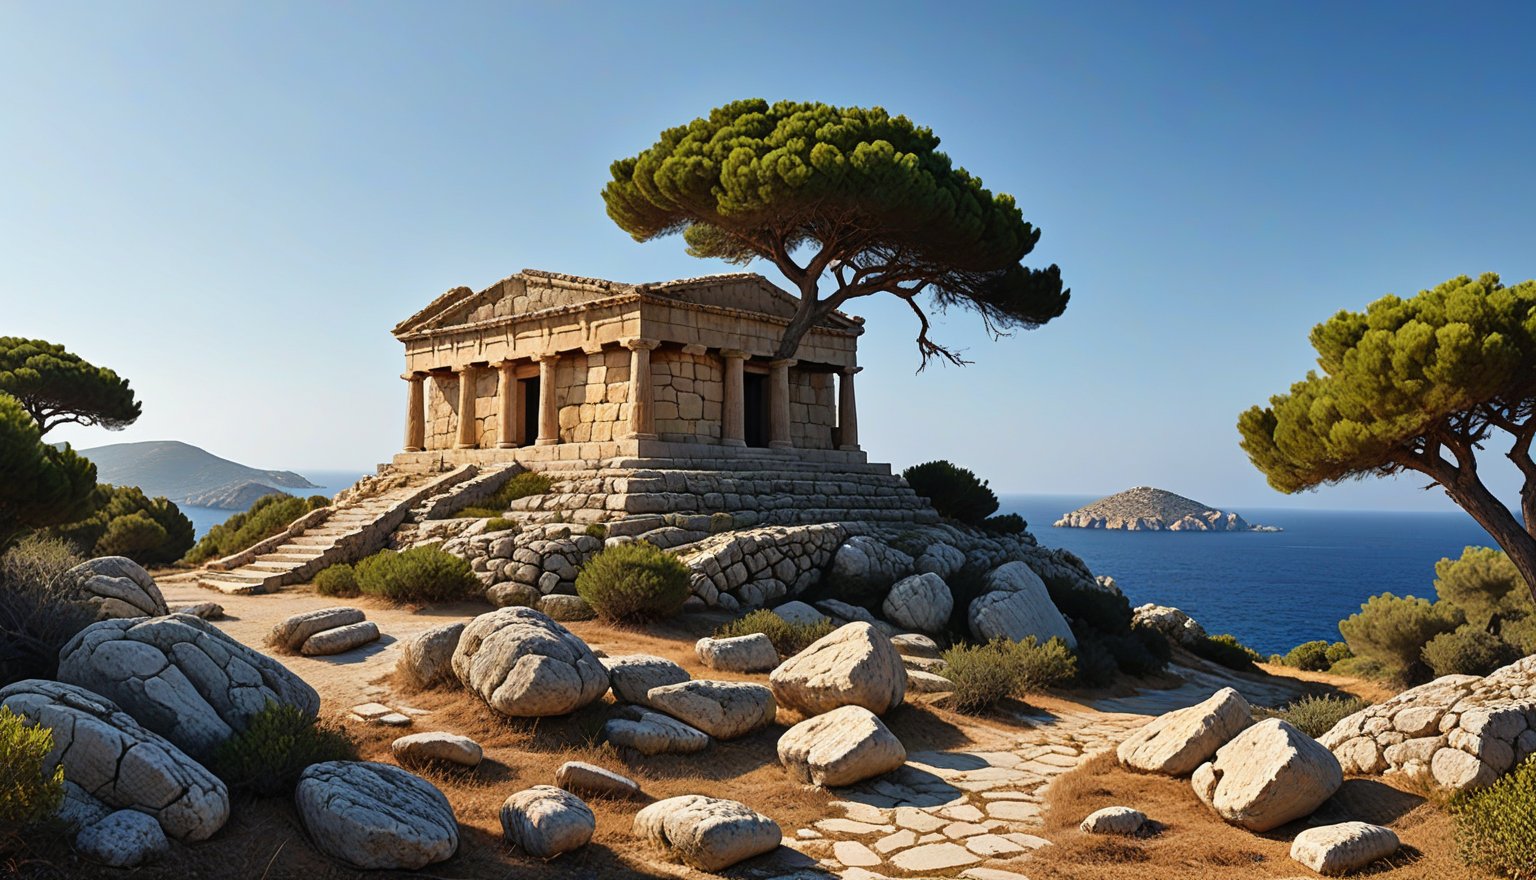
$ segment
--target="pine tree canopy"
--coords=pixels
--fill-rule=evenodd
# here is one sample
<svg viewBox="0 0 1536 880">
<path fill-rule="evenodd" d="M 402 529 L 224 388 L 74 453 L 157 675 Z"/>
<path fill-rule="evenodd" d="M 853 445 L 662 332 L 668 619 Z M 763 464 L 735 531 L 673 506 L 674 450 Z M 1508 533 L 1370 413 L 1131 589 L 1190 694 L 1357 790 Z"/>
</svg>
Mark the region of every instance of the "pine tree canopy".
<svg viewBox="0 0 1536 880">
<path fill-rule="evenodd" d="M 110 369 L 94 366 L 61 346 L 44 341 L 0 336 L 0 391 L 17 399 L 36 422 L 42 435 L 63 422 L 116 430 L 128 426 L 140 416 L 141 408 L 127 382 Z"/>
<path fill-rule="evenodd" d="M 614 163 L 602 196 L 613 221 L 640 242 L 681 232 L 691 254 L 744 264 L 758 258 L 772 262 L 799 292 L 801 306 L 781 341 L 778 357 L 792 357 L 804 332 L 852 298 L 880 293 L 894 294 L 907 302 L 921 323 L 917 342 L 924 364 L 935 355 L 957 364 L 966 363 L 959 355 L 930 339 L 927 306 L 941 312 L 953 306 L 977 312 L 994 336 L 1039 326 L 1062 314 L 1069 298 L 1057 266 L 1033 270 L 1020 264 L 1038 242 L 1040 231 L 1026 221 L 1012 196 L 993 193 L 941 151 L 934 132 L 876 106 L 870 109 L 754 99 L 729 103 L 686 125 L 666 130 L 649 150 Z M 837 286 L 823 297 L 818 282 L 830 271 Z"/>
<path fill-rule="evenodd" d="M 15 399 L 0 393 L 0 552 L 29 530 L 76 521 L 92 513 L 96 480 L 96 466 L 67 447 L 61 449 L 42 442 L 39 426 Z"/>
</svg>

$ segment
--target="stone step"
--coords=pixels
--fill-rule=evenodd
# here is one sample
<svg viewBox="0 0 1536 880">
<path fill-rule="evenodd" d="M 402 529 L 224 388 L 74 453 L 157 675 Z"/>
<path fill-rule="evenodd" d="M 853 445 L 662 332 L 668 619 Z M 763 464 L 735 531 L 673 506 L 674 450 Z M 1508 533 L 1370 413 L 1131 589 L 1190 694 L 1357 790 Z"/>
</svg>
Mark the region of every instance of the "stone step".
<svg viewBox="0 0 1536 880">
<path fill-rule="evenodd" d="M 284 553 L 279 552 L 258 556 L 253 565 L 265 562 L 280 563 L 287 563 L 294 567 L 317 558 L 320 554 L 305 555 Z"/>
<path fill-rule="evenodd" d="M 221 578 L 205 576 L 199 579 L 199 585 L 207 588 L 211 588 L 227 594 L 237 595 L 244 594 L 252 594 L 264 592 L 263 584 L 240 581 L 228 581 Z"/>
<path fill-rule="evenodd" d="M 316 536 L 309 534 L 303 534 L 295 537 L 291 539 L 291 543 L 304 546 L 310 546 L 327 547 L 331 546 L 335 543 L 332 537 L 328 536 Z"/>
<path fill-rule="evenodd" d="M 241 568 L 252 570 L 268 571 L 276 573 L 289 571 L 302 565 L 305 561 L 276 560 L 258 556 L 258 559 Z"/>
<path fill-rule="evenodd" d="M 276 554 L 293 557 L 300 557 L 307 560 L 322 555 L 332 545 L 317 545 L 313 544 L 301 545 L 289 543 L 280 546 L 273 551 Z"/>
</svg>

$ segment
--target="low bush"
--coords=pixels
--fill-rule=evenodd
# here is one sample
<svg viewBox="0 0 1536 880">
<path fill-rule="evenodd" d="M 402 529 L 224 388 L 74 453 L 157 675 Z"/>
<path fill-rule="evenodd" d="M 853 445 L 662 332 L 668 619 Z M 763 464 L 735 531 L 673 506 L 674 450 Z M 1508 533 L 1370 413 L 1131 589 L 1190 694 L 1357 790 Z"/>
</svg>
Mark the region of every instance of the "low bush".
<svg viewBox="0 0 1536 880">
<path fill-rule="evenodd" d="M 1235 636 L 1228 634 L 1220 634 L 1195 641 L 1190 647 L 1191 651 L 1199 656 L 1232 669 L 1245 670 L 1254 668 L 1254 664 L 1264 659 L 1257 652 L 1241 643 Z"/>
<path fill-rule="evenodd" d="M 974 472 L 942 459 L 908 467 L 901 474 L 915 493 L 928 499 L 939 515 L 972 525 L 980 525 L 997 510 L 999 503 L 996 496 L 985 481 L 979 479 Z"/>
<path fill-rule="evenodd" d="M 115 555 L 128 557 L 145 566 L 169 564 L 181 558 L 195 544 L 195 527 L 176 504 L 163 497 L 150 498 L 138 487 L 98 484 L 93 495 L 94 514 L 82 520 L 50 529 L 49 534 L 68 540 L 83 554 L 92 557 Z"/>
<path fill-rule="evenodd" d="M 1172 656 L 1172 649 L 1164 635 L 1156 629 L 1144 626 L 1133 626 L 1128 634 L 1107 634 L 1103 639 L 1105 646 L 1113 657 L 1119 670 L 1129 675 L 1140 676 L 1152 675 L 1165 669 Z"/>
<path fill-rule="evenodd" d="M 1105 687 L 1113 684 L 1119 675 L 1120 669 L 1113 652 L 1107 643 L 1110 638 L 1096 631 L 1087 631 L 1078 634 L 1078 644 L 1075 652 L 1077 668 L 1075 683 L 1082 687 L 1092 688 Z"/>
<path fill-rule="evenodd" d="M 1372 659 L 1352 656 L 1335 661 L 1329 672 L 1338 675 L 1359 678 L 1386 681 L 1391 680 L 1393 675 L 1384 665 Z"/>
<path fill-rule="evenodd" d="M 96 620 L 94 611 L 87 606 L 70 601 L 58 586 L 58 575 L 82 561 L 70 543 L 62 539 L 33 535 L 23 540 L 0 556 L 0 687 L 29 678 L 56 679 L 60 649 L 81 630 Z"/>
<path fill-rule="evenodd" d="M 489 518 L 485 525 L 484 533 L 488 533 L 504 531 L 520 531 L 520 526 L 514 521 L 498 515 Z"/>
<path fill-rule="evenodd" d="M 987 531 L 998 534 L 1020 534 L 1026 531 L 1027 523 L 1018 513 L 1007 513 L 988 517 L 981 523 L 981 527 Z"/>
<path fill-rule="evenodd" d="M 1524 656 L 1521 651 L 1501 638 L 1474 624 L 1467 624 L 1452 632 L 1441 634 L 1426 642 L 1421 655 L 1435 677 L 1456 674 L 1483 676 Z"/>
<path fill-rule="evenodd" d="M 0 829 L 30 826 L 48 819 L 56 813 L 62 800 L 64 790 L 62 765 L 49 768 L 47 760 L 54 744 L 52 731 L 48 728 L 30 724 L 5 706 L 0 706 Z"/>
<path fill-rule="evenodd" d="M 1536 653 L 1536 615 L 1529 615 L 1522 618 L 1504 620 L 1500 629 L 1500 636 L 1519 651 L 1522 657 Z"/>
<path fill-rule="evenodd" d="M 826 618 L 814 623 L 790 623 L 769 610 L 760 609 L 720 626 L 715 632 L 714 638 L 730 638 L 761 633 L 767 635 L 781 657 L 788 657 L 798 653 L 814 642 L 834 631 L 837 627 Z"/>
<path fill-rule="evenodd" d="M 1075 579 L 1064 577 L 1043 578 L 1052 602 L 1062 614 L 1075 622 L 1075 632 L 1088 627 L 1105 634 L 1129 634 L 1134 614 L 1125 595 L 1089 587 Z"/>
<path fill-rule="evenodd" d="M 465 598 L 477 591 L 480 586 L 468 562 L 433 545 L 428 545 L 403 551 L 383 550 L 360 561 L 354 568 L 356 584 L 361 593 L 400 603 L 424 603 L 448 601 Z"/>
<path fill-rule="evenodd" d="M 212 527 L 192 548 L 182 560 L 188 563 L 196 564 L 234 554 L 283 531 L 295 520 L 311 511 L 330 505 L 330 499 L 323 496 L 313 496 L 306 499 L 280 493 L 260 497 L 246 512 L 235 514 L 223 523 Z"/>
<path fill-rule="evenodd" d="M 254 716 L 246 730 L 231 737 L 216 749 L 209 767 L 232 788 L 267 797 L 287 796 L 293 791 L 302 772 L 312 764 L 341 760 L 357 760 L 357 747 L 344 729 L 318 722 L 293 706 L 269 702 L 265 708 Z"/>
<path fill-rule="evenodd" d="M 1354 656 L 1348 645 L 1344 642 L 1340 641 L 1329 645 L 1325 653 L 1325 655 L 1330 667 L 1334 666 L 1345 660 L 1352 658 Z"/>
<path fill-rule="evenodd" d="M 1435 566 L 1435 588 L 1438 599 L 1458 607 L 1469 622 L 1485 628 L 1494 617 L 1523 616 L 1535 613 L 1529 589 L 1513 563 L 1504 552 L 1493 548 L 1468 546 L 1458 559 L 1442 558 Z"/>
<path fill-rule="evenodd" d="M 1416 684 L 1428 680 L 1432 671 L 1423 659 L 1423 647 L 1435 636 L 1456 630 L 1464 621 L 1462 611 L 1446 602 L 1432 602 L 1410 596 L 1398 597 L 1390 593 L 1371 596 L 1361 607 L 1361 611 L 1340 622 L 1339 629 L 1354 656 L 1375 661 L 1389 677 L 1403 684 Z"/>
<path fill-rule="evenodd" d="M 350 598 L 361 595 L 354 566 L 346 563 L 338 563 L 325 568 L 316 575 L 313 582 L 317 593 L 326 596 L 342 598 Z"/>
<path fill-rule="evenodd" d="M 576 593 L 589 604 L 599 617 L 607 621 L 641 621 L 668 617 L 677 613 L 690 594 L 691 571 L 676 557 L 642 540 L 602 549 L 581 567 L 576 580 Z"/>
<path fill-rule="evenodd" d="M 500 519 L 506 509 L 480 506 L 472 506 L 464 508 L 453 514 L 453 518 L 460 518 L 469 519 L 473 518 L 488 519 Z"/>
<path fill-rule="evenodd" d="M 1316 640 L 1300 644 L 1293 648 L 1280 661 L 1287 666 L 1308 671 L 1326 671 L 1332 664 L 1327 655 L 1329 646 L 1328 642 L 1321 640 Z"/>
<path fill-rule="evenodd" d="M 551 479 L 546 475 L 531 471 L 525 471 L 513 476 L 495 493 L 486 500 L 481 506 L 495 509 L 498 513 L 507 511 L 516 500 L 548 493 L 552 485 Z"/>
<path fill-rule="evenodd" d="M 605 540 L 608 536 L 608 527 L 601 523 L 590 523 L 583 529 L 583 533 L 588 536 L 601 540 Z"/>
<path fill-rule="evenodd" d="M 1054 638 L 1042 645 L 1031 637 L 1020 642 L 1000 638 L 981 645 L 956 645 L 943 652 L 944 674 L 955 686 L 949 697 L 951 706 L 962 713 L 977 713 L 990 709 L 1003 699 L 1070 683 L 1078 674 L 1077 659 L 1063 641 Z"/>
<path fill-rule="evenodd" d="M 1279 718 L 1288 722 L 1309 736 L 1316 738 L 1321 736 L 1336 725 L 1342 719 L 1371 705 L 1368 701 L 1353 697 L 1317 696 L 1308 696 L 1295 701 L 1280 709 L 1257 708 L 1254 713 L 1257 718 Z"/>
<path fill-rule="evenodd" d="M 1503 778 L 1486 788 L 1458 796 L 1451 801 L 1450 808 L 1455 824 L 1458 853 L 1468 864 L 1517 880 L 1536 880 L 1536 756 L 1532 756 Z"/>
</svg>

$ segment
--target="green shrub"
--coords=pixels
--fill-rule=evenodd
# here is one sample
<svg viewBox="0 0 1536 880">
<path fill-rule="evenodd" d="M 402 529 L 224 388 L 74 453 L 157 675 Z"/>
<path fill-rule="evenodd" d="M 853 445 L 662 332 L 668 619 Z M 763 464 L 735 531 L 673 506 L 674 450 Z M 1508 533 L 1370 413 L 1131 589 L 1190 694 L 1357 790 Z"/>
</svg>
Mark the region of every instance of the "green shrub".
<svg viewBox="0 0 1536 880">
<path fill-rule="evenodd" d="M 945 664 L 944 675 L 953 682 L 954 688 L 949 697 L 950 703 L 958 712 L 975 713 L 987 710 L 1006 698 L 1065 684 L 1078 676 L 1077 660 L 1061 639 L 1054 638 L 1042 645 L 1031 637 L 1021 642 L 998 638 L 984 645 L 955 645 L 941 654 Z"/>
<path fill-rule="evenodd" d="M 836 627 L 830 620 L 824 618 L 816 623 L 789 623 L 770 610 L 763 609 L 751 612 L 716 629 L 715 638 L 728 638 L 761 633 L 767 635 L 781 657 L 788 657 L 798 653 L 814 642 L 834 631 Z"/>
<path fill-rule="evenodd" d="M 1500 636 L 1519 651 L 1522 657 L 1536 653 L 1536 613 L 1522 618 L 1504 620 L 1500 629 Z"/>
<path fill-rule="evenodd" d="M 1422 657 L 1423 646 L 1437 635 L 1453 631 L 1463 623 L 1464 617 L 1460 609 L 1443 602 L 1434 603 L 1410 596 L 1398 597 L 1390 593 L 1370 597 L 1361 607 L 1361 611 L 1340 622 L 1339 629 L 1353 654 L 1376 662 L 1390 678 L 1406 684 L 1416 684 L 1428 680 L 1431 671 Z"/>
<path fill-rule="evenodd" d="M 1442 558 L 1435 566 L 1435 588 L 1438 599 L 1462 610 L 1468 622 L 1485 628 L 1494 616 L 1525 616 L 1536 612 L 1527 584 L 1504 552 L 1493 548 L 1468 546 L 1458 559 Z"/>
<path fill-rule="evenodd" d="M 927 498 L 940 515 L 971 525 L 979 525 L 995 512 L 999 506 L 998 499 L 986 482 L 979 479 L 975 473 L 944 460 L 937 460 L 909 467 L 903 471 L 903 477 L 916 494 Z"/>
<path fill-rule="evenodd" d="M 1088 627 L 1106 634 L 1129 634 L 1134 615 L 1128 601 L 1124 595 L 1086 586 L 1072 577 L 1053 577 L 1043 579 L 1051 599 L 1061 613 L 1074 621 L 1078 629 Z"/>
<path fill-rule="evenodd" d="M 1076 662 L 1077 668 L 1076 684 L 1090 688 L 1105 687 L 1114 683 L 1120 672 L 1119 665 L 1108 643 L 1110 637 L 1097 631 L 1087 630 L 1077 634 Z"/>
<path fill-rule="evenodd" d="M 0 828 L 33 825 L 52 817 L 59 808 L 64 793 L 62 764 L 49 769 L 47 759 L 54 745 L 52 730 L 48 728 L 27 723 L 26 719 L 13 713 L 8 706 L 0 706 Z"/>
<path fill-rule="evenodd" d="M 608 536 L 608 527 L 601 523 L 591 523 L 584 528 L 583 533 L 588 536 L 601 540 L 605 540 Z"/>
<path fill-rule="evenodd" d="M 1423 660 L 1436 677 L 1453 674 L 1482 676 L 1519 659 L 1524 654 L 1503 639 L 1474 624 L 1467 624 L 1454 631 L 1438 635 L 1426 643 L 1422 651 Z"/>
<path fill-rule="evenodd" d="M 676 557 L 642 540 L 602 549 L 581 567 L 576 580 L 576 593 L 586 601 L 601 618 L 607 621 L 640 621 L 668 617 L 676 614 L 690 594 L 691 571 Z"/>
<path fill-rule="evenodd" d="M 209 767 L 232 788 L 268 797 L 285 796 L 292 792 L 302 772 L 312 764 L 341 760 L 357 760 L 357 747 L 343 728 L 320 723 L 294 706 L 269 702 L 265 708 L 254 716 L 246 730 L 233 736 L 217 747 Z"/>
<path fill-rule="evenodd" d="M 354 566 L 344 563 L 338 563 L 325 568 L 316 575 L 313 582 L 317 593 L 326 596 L 345 598 L 351 598 L 360 595 L 360 589 L 357 580 Z"/>
<path fill-rule="evenodd" d="M 1316 738 L 1330 730 L 1342 719 L 1371 705 L 1368 701 L 1353 697 L 1317 696 L 1308 696 L 1295 701 L 1280 709 L 1256 708 L 1254 715 L 1259 718 L 1277 717 L 1288 722 L 1309 736 Z"/>
<path fill-rule="evenodd" d="M 500 489 L 486 500 L 482 506 L 495 509 L 499 512 L 503 512 L 511 508 L 513 502 L 523 498 L 547 494 L 553 483 L 547 475 L 531 471 L 523 471 L 509 479 Z"/>
<path fill-rule="evenodd" d="M 1330 670 L 1331 674 L 1366 679 L 1389 681 L 1393 678 L 1393 673 L 1378 661 L 1371 659 L 1351 656 L 1337 661 Z"/>
<path fill-rule="evenodd" d="M 1142 676 L 1154 674 L 1165 669 L 1172 655 L 1171 646 L 1161 632 L 1150 627 L 1134 626 L 1128 634 L 1108 634 L 1102 637 L 1104 644 L 1114 659 L 1119 670 L 1129 675 Z"/>
<path fill-rule="evenodd" d="M 91 557 L 118 555 L 128 557 L 145 566 L 169 564 L 179 560 L 195 543 L 195 527 L 174 503 L 163 497 L 148 498 L 138 487 L 98 484 L 93 495 L 94 514 L 82 520 L 50 529 L 49 534 L 66 539 L 75 545 L 81 553 Z"/>
<path fill-rule="evenodd" d="M 313 496 L 307 499 L 280 493 L 274 493 L 258 499 L 247 511 L 235 514 L 224 522 L 211 528 L 184 557 L 185 562 L 196 564 L 234 554 L 283 531 L 295 520 L 312 511 L 329 505 L 331 501 L 323 496 Z"/>
<path fill-rule="evenodd" d="M 466 560 L 443 551 L 434 544 L 401 551 L 383 550 L 364 559 L 355 565 L 355 580 L 361 593 L 401 603 L 424 603 L 450 601 L 465 598 L 477 591 L 480 586 Z"/>
<path fill-rule="evenodd" d="M 1353 658 L 1353 654 L 1349 647 L 1345 642 L 1339 641 L 1329 645 L 1325 652 L 1325 656 L 1330 668 L 1338 664 L 1342 661 Z"/>
<path fill-rule="evenodd" d="M 501 518 L 505 508 L 495 508 L 480 506 L 471 506 L 464 508 L 453 514 L 453 518 L 467 518 L 494 519 Z"/>
<path fill-rule="evenodd" d="M 1235 636 L 1228 634 L 1219 634 L 1194 642 L 1191 646 L 1192 653 L 1232 669 L 1241 670 L 1253 669 L 1255 663 L 1263 659 L 1257 652 L 1241 643 Z"/>
<path fill-rule="evenodd" d="M 1489 787 L 1457 796 L 1450 802 L 1450 812 L 1454 818 L 1458 854 L 1468 864 L 1518 880 L 1536 880 L 1536 755 L 1528 758 L 1513 771 Z"/>
<path fill-rule="evenodd" d="M 73 602 L 62 590 L 58 575 L 82 561 L 68 541 L 34 534 L 24 539 L 0 556 L 0 687 L 27 679 L 56 679 L 60 650 L 81 630 L 96 620 L 91 607 Z"/>
<path fill-rule="evenodd" d="M 1281 660 L 1284 665 L 1295 668 L 1310 671 L 1326 671 L 1332 664 L 1328 657 L 1329 644 L 1321 639 L 1300 644 L 1289 651 Z"/>
<path fill-rule="evenodd" d="M 998 534 L 1020 534 L 1026 531 L 1027 523 L 1017 512 L 998 515 L 990 516 L 983 520 L 981 526 L 984 530 Z"/>
<path fill-rule="evenodd" d="M 489 518 L 485 526 L 485 533 L 505 531 L 519 531 L 520 527 L 516 522 L 497 515 Z"/>
</svg>

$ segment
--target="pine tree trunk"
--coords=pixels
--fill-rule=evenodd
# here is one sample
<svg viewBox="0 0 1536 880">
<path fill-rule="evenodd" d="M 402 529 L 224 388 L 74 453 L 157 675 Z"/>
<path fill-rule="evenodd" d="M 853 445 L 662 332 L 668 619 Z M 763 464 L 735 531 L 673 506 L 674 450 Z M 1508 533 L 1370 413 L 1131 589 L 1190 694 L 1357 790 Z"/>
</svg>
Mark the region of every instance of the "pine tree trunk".
<svg viewBox="0 0 1536 880">
<path fill-rule="evenodd" d="M 1448 495 L 1486 530 L 1503 549 L 1524 579 L 1535 603 L 1536 601 L 1536 539 L 1505 505 L 1496 498 L 1475 476 L 1444 487 Z"/>
</svg>

